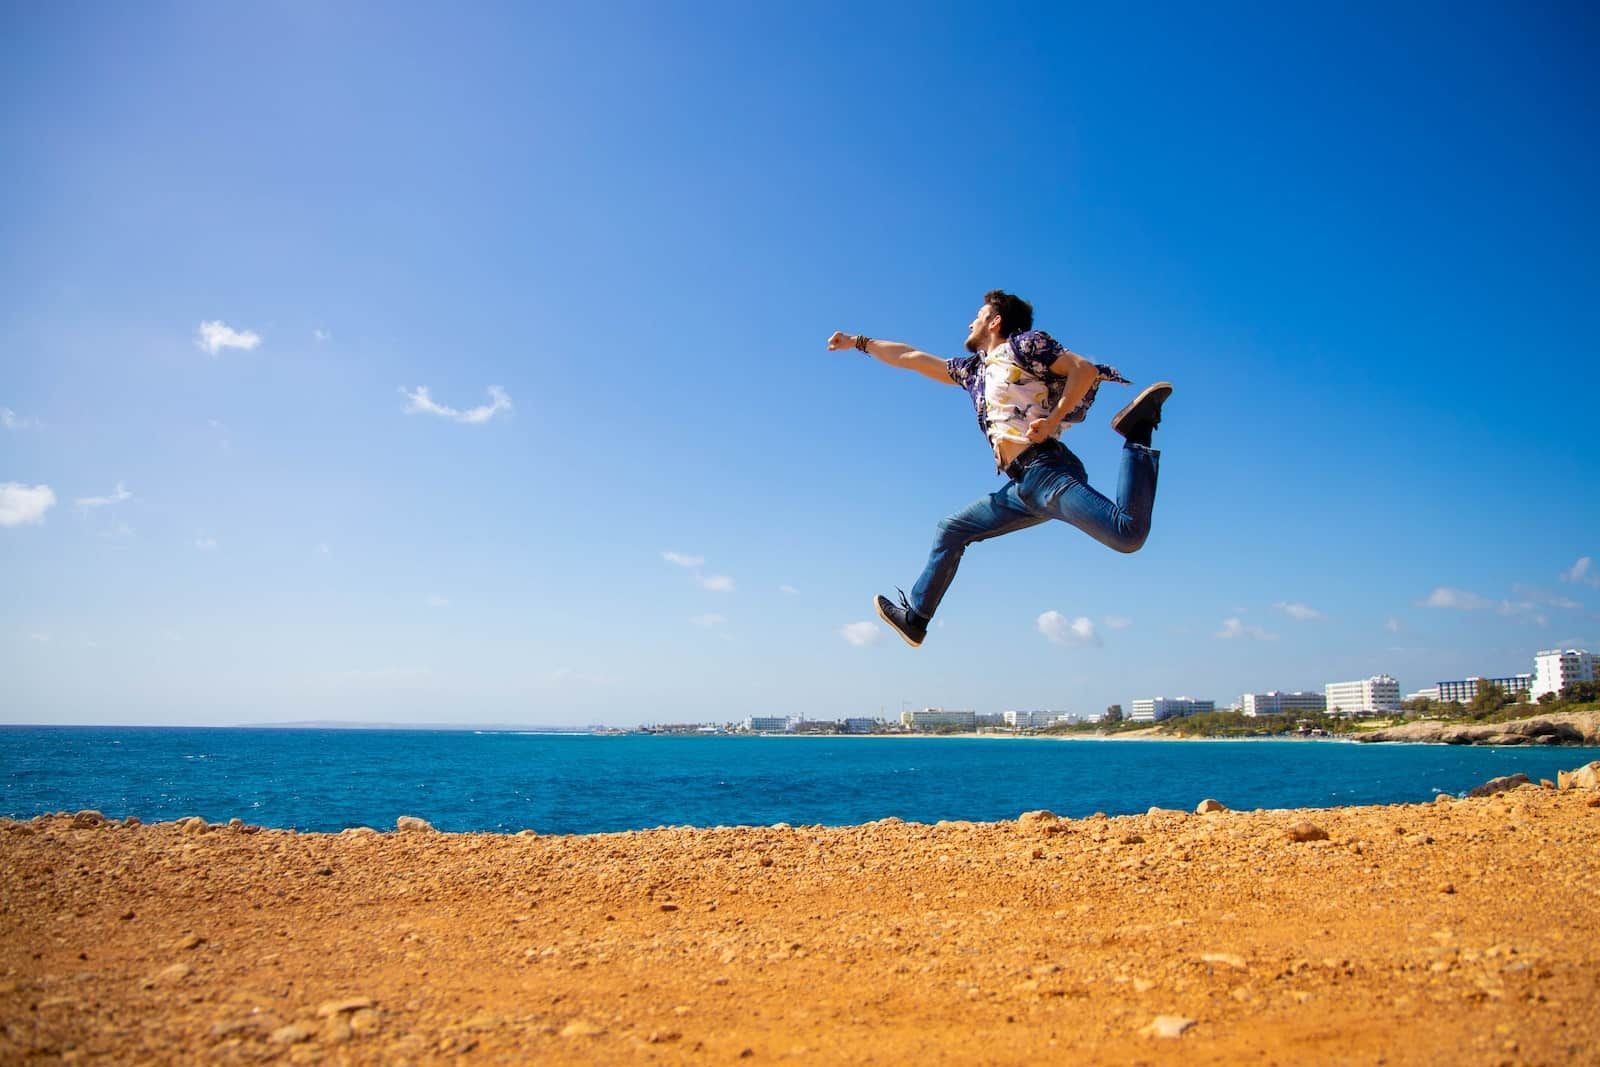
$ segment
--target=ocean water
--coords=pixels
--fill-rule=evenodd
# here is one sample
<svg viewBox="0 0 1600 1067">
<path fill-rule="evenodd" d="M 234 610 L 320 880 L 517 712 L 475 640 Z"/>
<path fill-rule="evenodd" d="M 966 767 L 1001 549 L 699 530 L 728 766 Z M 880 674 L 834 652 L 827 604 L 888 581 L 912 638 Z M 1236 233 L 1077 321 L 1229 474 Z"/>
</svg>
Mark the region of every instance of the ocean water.
<svg viewBox="0 0 1600 1067">
<path fill-rule="evenodd" d="M 23 818 L 50 811 L 95 808 L 112 818 L 133 815 L 148 822 L 197 815 L 215 822 L 234 818 L 269 827 L 328 832 L 363 825 L 389 830 L 399 815 L 423 816 L 441 830 L 589 833 L 672 825 L 853 824 L 895 815 L 909 821 L 1008 819 L 1040 807 L 1067 816 L 1139 813 L 1154 805 L 1188 810 L 1212 796 L 1236 809 L 1426 802 L 1440 791 L 1458 794 L 1495 776 L 1523 771 L 1536 781 L 1600 757 L 1600 749 L 1540 749 L 1303 742 L 1122 742 L 1019 739 L 603 736 L 382 730 L 0 727 L 0 816 Z"/>
</svg>

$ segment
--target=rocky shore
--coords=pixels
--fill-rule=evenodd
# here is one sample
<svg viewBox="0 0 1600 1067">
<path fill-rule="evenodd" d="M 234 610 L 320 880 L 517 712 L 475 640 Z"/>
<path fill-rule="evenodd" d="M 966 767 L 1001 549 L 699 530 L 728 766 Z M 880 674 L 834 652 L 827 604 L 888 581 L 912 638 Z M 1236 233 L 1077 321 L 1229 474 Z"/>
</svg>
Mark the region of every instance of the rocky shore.
<svg viewBox="0 0 1600 1067">
<path fill-rule="evenodd" d="M 1334 810 L 1231 812 L 1214 800 L 1189 811 L 1067 821 L 1039 811 L 1011 822 L 660 830 L 576 837 L 436 833 L 419 819 L 405 831 L 305 834 L 199 821 L 133 826 L 88 812 L 0 824 L 0 1063 L 91 1062 L 485 1063 L 784 1062 L 1590 1064 L 1600 1061 L 1600 793 L 1595 774 L 1564 776 L 1565 789 L 1525 785 L 1473 800 Z"/>
<path fill-rule="evenodd" d="M 1357 735 L 1355 739 L 1364 742 L 1410 742 L 1485 745 L 1541 744 L 1591 746 L 1600 745 L 1600 711 L 1585 711 L 1542 715 L 1496 723 L 1463 723 L 1434 720 L 1420 720 Z"/>
</svg>

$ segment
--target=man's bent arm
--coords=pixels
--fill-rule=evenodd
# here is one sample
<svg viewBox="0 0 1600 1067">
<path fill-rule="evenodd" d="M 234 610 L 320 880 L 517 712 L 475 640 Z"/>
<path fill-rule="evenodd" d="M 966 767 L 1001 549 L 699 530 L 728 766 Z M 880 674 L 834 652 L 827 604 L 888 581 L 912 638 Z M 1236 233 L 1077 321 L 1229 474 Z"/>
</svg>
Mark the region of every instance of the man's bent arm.
<svg viewBox="0 0 1600 1067">
<path fill-rule="evenodd" d="M 1066 416 L 1072 412 L 1085 397 L 1098 378 L 1099 368 L 1091 361 L 1068 351 L 1064 351 L 1051 367 L 1052 371 L 1066 378 L 1066 383 L 1059 401 L 1046 419 L 1036 420 L 1030 427 L 1029 440 L 1043 440 L 1055 433 Z"/>
<path fill-rule="evenodd" d="M 866 353 L 879 361 L 889 365 L 914 371 L 942 384 L 955 384 L 943 359 L 902 343 L 868 339 L 862 348 Z M 829 339 L 828 348 L 832 350 L 856 347 L 856 336 L 837 332 Z"/>
</svg>

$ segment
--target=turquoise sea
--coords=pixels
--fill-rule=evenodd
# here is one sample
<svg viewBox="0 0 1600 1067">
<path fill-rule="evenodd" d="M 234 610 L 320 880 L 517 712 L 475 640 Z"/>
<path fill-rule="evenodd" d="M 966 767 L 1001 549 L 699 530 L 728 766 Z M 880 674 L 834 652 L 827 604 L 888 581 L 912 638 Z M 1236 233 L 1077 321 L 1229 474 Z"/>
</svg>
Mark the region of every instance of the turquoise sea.
<svg viewBox="0 0 1600 1067">
<path fill-rule="evenodd" d="M 1071 817 L 1142 812 L 1152 805 L 1188 809 L 1211 796 L 1236 809 L 1429 801 L 1439 791 L 1458 794 L 1495 776 L 1522 771 L 1537 780 L 1600 758 L 1600 749 L 1494 748 L 1291 741 L 1138 742 L 1038 739 L 606 736 L 387 730 L 0 727 L 0 815 L 17 819 L 57 810 L 97 809 L 110 817 L 134 815 L 148 822 L 197 815 L 216 822 L 234 817 L 269 827 L 331 832 L 361 824 L 386 829 L 402 814 L 422 816 L 442 830 L 588 833 L 669 825 L 852 824 L 892 816 L 911 821 L 1007 819 L 1040 807 Z"/>
</svg>

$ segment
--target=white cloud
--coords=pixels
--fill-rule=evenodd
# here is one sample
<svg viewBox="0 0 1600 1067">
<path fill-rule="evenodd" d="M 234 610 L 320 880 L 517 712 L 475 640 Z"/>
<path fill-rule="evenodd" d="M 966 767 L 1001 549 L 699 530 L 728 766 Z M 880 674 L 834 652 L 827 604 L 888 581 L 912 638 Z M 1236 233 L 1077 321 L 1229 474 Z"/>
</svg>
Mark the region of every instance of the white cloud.
<svg viewBox="0 0 1600 1067">
<path fill-rule="evenodd" d="M 1436 587 L 1427 598 L 1420 602 L 1420 606 L 1446 609 L 1467 611 L 1484 609 L 1492 605 L 1490 601 L 1472 592 L 1448 587 Z"/>
<path fill-rule="evenodd" d="M 108 496 L 77 498 L 75 504 L 78 508 L 86 511 L 92 509 L 102 507 L 132 499 L 133 495 L 125 487 L 123 483 L 119 481 L 112 492 Z"/>
<path fill-rule="evenodd" d="M 29 634 L 30 640 L 39 643 L 49 643 L 51 640 L 51 634 L 43 632 L 34 632 Z"/>
<path fill-rule="evenodd" d="M 1101 622 L 1109 629 L 1116 630 L 1126 629 L 1132 625 L 1132 620 L 1126 617 L 1113 615 L 1104 617 Z"/>
<path fill-rule="evenodd" d="M 714 613 L 707 613 L 693 617 L 689 621 L 694 625 L 705 628 L 710 628 L 726 624 L 727 620 L 724 616 Z"/>
<path fill-rule="evenodd" d="M 704 564 L 705 560 L 703 556 L 694 556 L 672 551 L 662 551 L 662 558 L 678 566 L 688 568 L 695 568 Z"/>
<path fill-rule="evenodd" d="M 203 532 L 197 536 L 194 544 L 197 549 L 204 551 L 215 551 L 218 547 L 218 542 L 212 537 Z"/>
<path fill-rule="evenodd" d="M 425 602 L 428 607 L 437 609 L 449 606 L 450 601 L 443 596 L 433 595 L 426 598 Z"/>
<path fill-rule="evenodd" d="M 35 429 L 39 427 L 39 420 L 33 417 L 18 416 L 12 409 L 5 407 L 0 407 L 0 425 L 9 430 L 16 430 Z"/>
<path fill-rule="evenodd" d="M 1306 604 L 1297 602 L 1279 602 L 1275 606 L 1286 614 L 1295 619 L 1302 621 L 1318 620 L 1324 618 L 1323 613 Z"/>
<path fill-rule="evenodd" d="M 1591 557 L 1585 556 L 1580 558 L 1567 570 L 1561 574 L 1562 581 L 1586 584 L 1596 588 L 1600 588 L 1600 574 L 1595 571 Z"/>
<path fill-rule="evenodd" d="M 735 588 L 734 581 L 731 577 L 723 575 L 701 576 L 697 575 L 697 579 L 705 589 L 717 592 L 732 592 Z"/>
<path fill-rule="evenodd" d="M 326 556 L 331 554 L 331 548 L 325 541 L 315 546 L 314 551 L 317 555 Z"/>
<path fill-rule="evenodd" d="M 236 331 L 220 320 L 202 321 L 197 331 L 196 340 L 197 346 L 212 356 L 217 356 L 223 348 L 236 348 L 246 350 L 252 350 L 260 344 L 262 339 L 259 335 L 250 330 Z"/>
<path fill-rule="evenodd" d="M 878 644 L 883 638 L 883 631 L 877 623 L 870 621 L 860 621 L 845 625 L 838 631 L 845 641 L 856 647 L 867 647 Z"/>
<path fill-rule="evenodd" d="M 321 342 L 331 339 L 331 333 L 319 328 L 314 328 L 312 332 L 313 337 L 316 341 Z"/>
<path fill-rule="evenodd" d="M 490 385 L 488 389 L 491 403 L 463 411 L 437 403 L 431 397 L 427 386 L 419 386 L 413 392 L 401 387 L 400 392 L 409 400 L 404 410 L 406 414 L 430 414 L 451 419 L 464 424 L 486 424 L 499 412 L 512 410 L 512 400 L 499 385 Z"/>
<path fill-rule="evenodd" d="M 1265 641 L 1276 640 L 1276 636 L 1257 626 L 1244 624 L 1238 617 L 1229 617 L 1223 621 L 1223 628 L 1214 635 L 1218 638 L 1229 639 L 1244 637 L 1259 641 Z"/>
<path fill-rule="evenodd" d="M 135 532 L 131 526 L 124 522 L 118 521 L 108 528 L 100 532 L 99 536 L 109 538 L 124 538 L 133 536 Z"/>
<path fill-rule="evenodd" d="M 1473 611 L 1492 609 L 1502 616 L 1524 618 L 1540 626 L 1548 626 L 1548 618 L 1539 609 L 1540 605 L 1526 595 L 1529 591 L 1519 587 L 1519 594 L 1525 598 L 1518 601 L 1503 600 L 1495 601 L 1472 592 L 1448 587 L 1436 587 L 1425 600 L 1419 602 L 1421 606 L 1452 610 Z M 1561 606 L 1574 603 L 1563 598 L 1554 598 L 1563 602 Z"/>
<path fill-rule="evenodd" d="M 1069 620 L 1058 612 L 1051 610 L 1040 614 L 1036 621 L 1037 628 L 1047 639 L 1056 644 L 1069 646 L 1078 645 L 1097 645 L 1101 642 L 1090 619 L 1082 616 Z"/>
<path fill-rule="evenodd" d="M 788 595 L 798 595 L 799 591 L 796 587 L 786 584 L 779 586 L 779 591 Z"/>
<path fill-rule="evenodd" d="M 1391 633 L 1400 633 L 1403 629 L 1402 623 L 1396 618 L 1390 617 L 1385 624 L 1385 629 Z"/>
<path fill-rule="evenodd" d="M 26 486 L 18 482 L 0 483 L 0 526 L 8 527 L 43 522 L 45 513 L 56 503 L 55 493 L 48 485 Z"/>
</svg>

